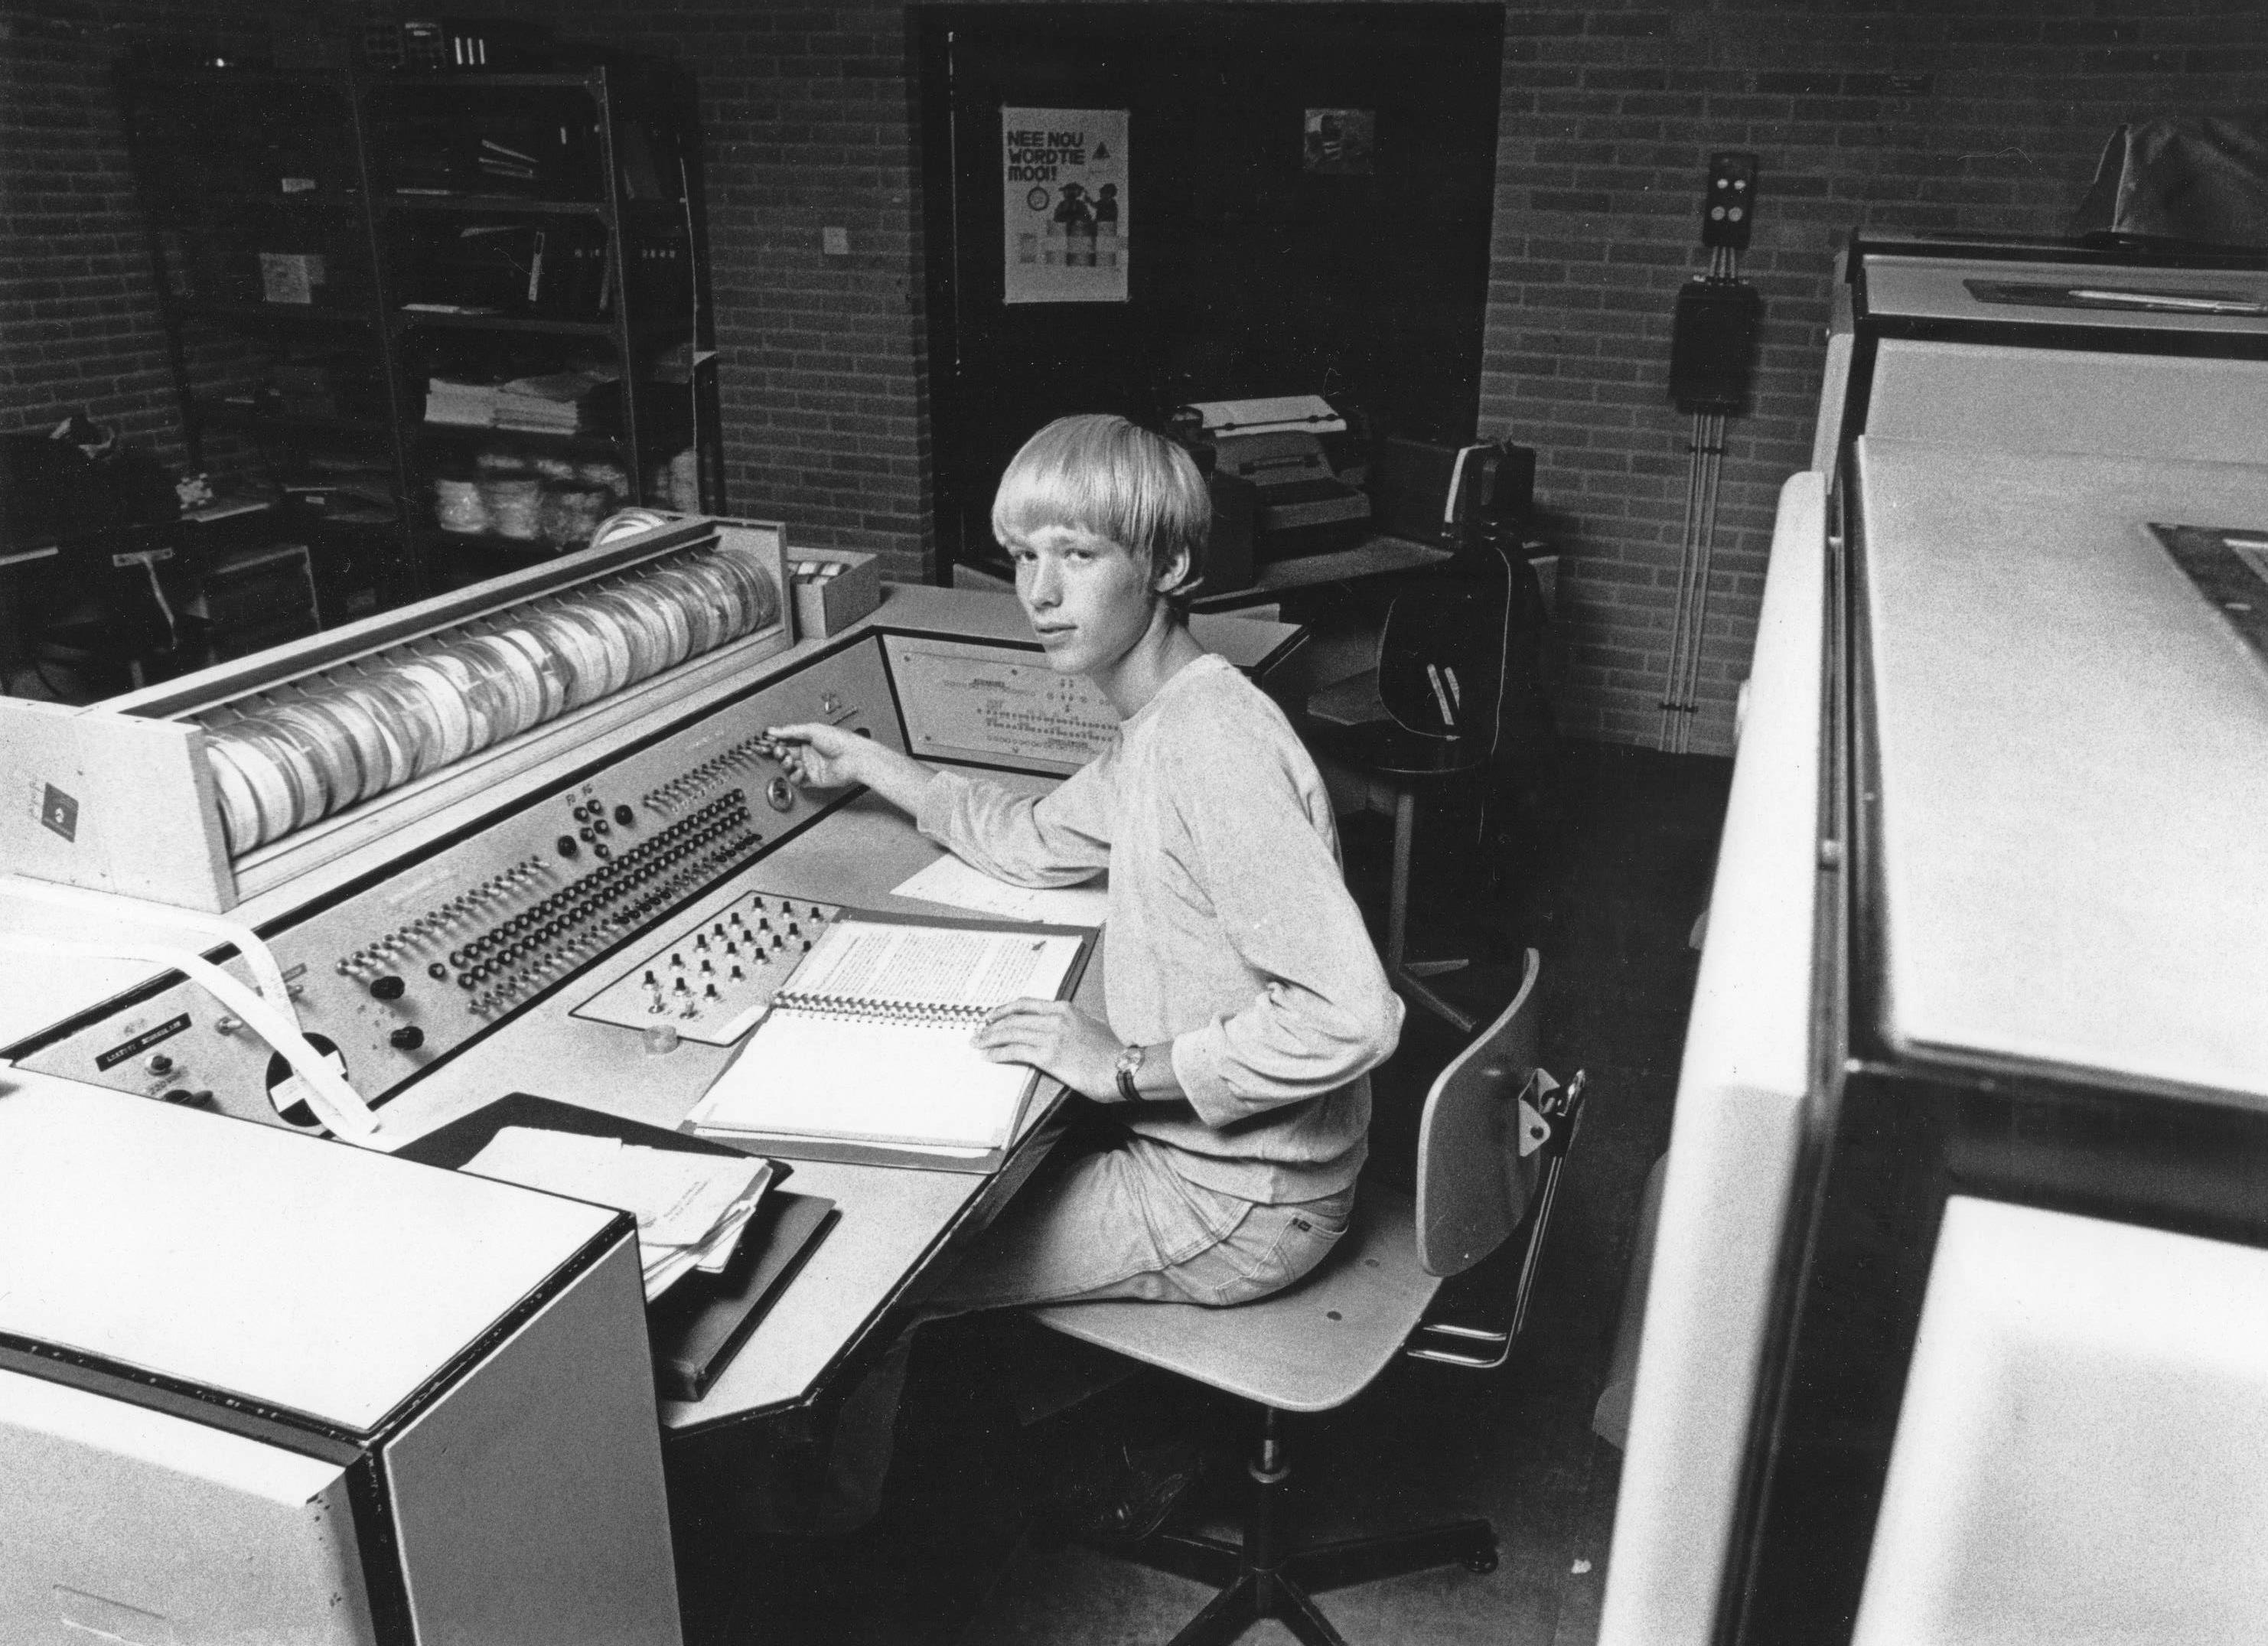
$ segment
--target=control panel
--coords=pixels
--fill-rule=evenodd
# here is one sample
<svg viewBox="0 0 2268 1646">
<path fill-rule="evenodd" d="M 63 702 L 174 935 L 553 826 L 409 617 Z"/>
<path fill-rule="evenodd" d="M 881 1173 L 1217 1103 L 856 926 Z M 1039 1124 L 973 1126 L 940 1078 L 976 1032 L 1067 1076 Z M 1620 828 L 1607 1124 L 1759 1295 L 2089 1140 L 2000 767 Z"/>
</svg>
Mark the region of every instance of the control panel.
<svg viewBox="0 0 2268 1646">
<path fill-rule="evenodd" d="M 837 905 L 752 890 L 720 911 L 683 925 L 626 967 L 596 993 L 576 1008 L 572 1015 L 674 1040 L 683 1038 L 718 1046 L 733 1044 L 762 1019 L 775 995 L 827 924 L 841 912 Z"/>
<path fill-rule="evenodd" d="M 672 727 L 601 770 L 575 774 L 383 879 L 263 934 L 281 964 L 304 1030 L 369 1102 L 386 1097 L 470 1040 L 507 1024 L 516 1015 L 848 797 L 844 791 L 802 791 L 786 778 L 763 734 L 769 726 L 820 720 L 900 746 L 879 639 L 867 638 Z M 8 1054 L 36 1071 L 255 1118 L 315 1126 L 283 1059 L 200 989 L 185 982 L 70 1034 Z M 715 1020 L 704 1006 L 694 1025 L 705 1033 Z M 795 941 L 811 926 L 799 904 Z M 758 918 L 776 919 L 777 898 Z M 759 969 L 784 972 L 777 957 Z"/>
</svg>

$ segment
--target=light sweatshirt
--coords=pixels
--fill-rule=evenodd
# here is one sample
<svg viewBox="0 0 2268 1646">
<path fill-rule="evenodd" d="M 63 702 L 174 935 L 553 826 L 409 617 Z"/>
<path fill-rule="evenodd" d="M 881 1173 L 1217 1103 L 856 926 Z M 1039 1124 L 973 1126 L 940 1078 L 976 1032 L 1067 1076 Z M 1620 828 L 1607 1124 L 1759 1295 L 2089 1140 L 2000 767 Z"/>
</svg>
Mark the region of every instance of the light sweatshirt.
<svg viewBox="0 0 2268 1646">
<path fill-rule="evenodd" d="M 1403 1014 L 1343 879 L 1332 809 L 1315 766 L 1278 707 L 1219 657 L 1207 653 L 1178 669 L 1095 760 L 1036 800 L 948 771 L 928 788 L 917 821 L 923 833 L 998 879 L 1034 887 L 1072 884 L 1109 869 L 1106 1004 L 1112 1032 L 1129 1043 L 1172 1042 L 1173 1067 L 1189 1103 L 1112 1106 L 1113 1118 L 1176 1151 L 1174 1163 L 1190 1181 L 1252 1201 L 1283 1204 L 1322 1197 L 1351 1184 L 1366 1154 L 1370 1098 L 1366 1074 L 1395 1049 Z"/>
</svg>

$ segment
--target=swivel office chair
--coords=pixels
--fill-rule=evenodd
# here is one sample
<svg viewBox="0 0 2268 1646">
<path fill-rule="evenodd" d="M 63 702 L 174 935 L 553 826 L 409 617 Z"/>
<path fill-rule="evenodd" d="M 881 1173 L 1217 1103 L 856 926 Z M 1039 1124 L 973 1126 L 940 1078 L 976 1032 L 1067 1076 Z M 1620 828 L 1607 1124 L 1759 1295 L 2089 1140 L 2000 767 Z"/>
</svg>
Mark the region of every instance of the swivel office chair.
<svg viewBox="0 0 2268 1646">
<path fill-rule="evenodd" d="M 1233 1641 L 1259 1618 L 1275 1617 L 1309 1646 L 1344 1646 L 1311 1594 L 1455 1562 L 1484 1573 L 1496 1565 L 1495 1532 L 1485 1520 L 1468 1519 L 1420 1530 L 1287 1549 L 1278 1524 L 1288 1475 L 1283 1415 L 1332 1410 L 1362 1392 L 1398 1354 L 1484 1371 L 1503 1364 L 1523 1320 L 1567 1151 L 1581 1116 L 1583 1074 L 1562 1086 L 1538 1066 L 1537 954 L 1528 950 L 1519 994 L 1435 1081 L 1424 1108 L 1416 1199 L 1366 1182 L 1349 1232 L 1319 1269 L 1284 1293 L 1227 1309 L 1149 1302 L 1069 1303 L 1034 1309 L 1033 1317 L 1053 1330 L 1253 1401 L 1263 1411 L 1250 1473 L 1257 1489 L 1240 1543 L 1165 1530 L 1119 1554 L 1222 1590 L 1174 1639 L 1174 1646 Z M 1525 1250 L 1506 1321 L 1496 1327 L 1423 1323 L 1443 1278 L 1473 1266 L 1524 1227 Z"/>
<path fill-rule="evenodd" d="M 1317 716 L 1324 698 L 1359 695 L 1359 682 L 1313 697 L 1299 729 L 1319 753 L 1395 791 L 1395 829 L 1385 963 L 1389 977 L 1403 994 L 1469 1035 L 1476 1022 L 1432 988 L 1425 979 L 1466 966 L 1465 959 L 1411 961 L 1407 954 L 1410 890 L 1418 806 L 1421 797 L 1481 788 L 1504 762 L 1535 758 L 1555 738 L 1541 683 L 1542 598 L 1532 567 L 1494 543 L 1474 548 L 1474 573 L 1429 579 L 1406 587 L 1391 602 L 1381 633 L 1374 674 L 1376 716 L 1348 724 Z"/>
</svg>

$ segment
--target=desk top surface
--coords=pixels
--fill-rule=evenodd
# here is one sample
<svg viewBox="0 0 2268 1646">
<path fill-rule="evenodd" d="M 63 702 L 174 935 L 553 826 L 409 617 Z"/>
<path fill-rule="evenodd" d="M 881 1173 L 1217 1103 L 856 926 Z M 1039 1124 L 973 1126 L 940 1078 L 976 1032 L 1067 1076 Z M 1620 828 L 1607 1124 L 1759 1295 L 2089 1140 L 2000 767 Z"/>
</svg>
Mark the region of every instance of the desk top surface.
<svg viewBox="0 0 2268 1646">
<path fill-rule="evenodd" d="M 693 1428 L 801 1401 L 979 1213 L 998 1185 L 986 1175 L 797 1161 L 785 1186 L 835 1200 L 840 1215 L 700 1402 L 664 1401 L 665 1427 Z M 391 1148 L 515 1089 L 664 1126 L 674 1127 L 725 1064 L 726 1052 L 687 1040 L 666 1055 L 647 1053 L 639 1037 L 567 1015 L 578 993 L 571 991 L 407 1090 L 385 1108 Z M 722 908 L 749 889 L 884 911 L 943 913 L 937 905 L 893 897 L 888 890 L 940 854 L 895 809 L 869 795 L 718 886 L 687 914 Z M 1098 951 L 1075 998 L 1100 1009 L 1103 966 Z M 1027 1140 L 1048 1119 L 1057 1088 L 1049 1081 L 1027 1121 Z"/>
</svg>

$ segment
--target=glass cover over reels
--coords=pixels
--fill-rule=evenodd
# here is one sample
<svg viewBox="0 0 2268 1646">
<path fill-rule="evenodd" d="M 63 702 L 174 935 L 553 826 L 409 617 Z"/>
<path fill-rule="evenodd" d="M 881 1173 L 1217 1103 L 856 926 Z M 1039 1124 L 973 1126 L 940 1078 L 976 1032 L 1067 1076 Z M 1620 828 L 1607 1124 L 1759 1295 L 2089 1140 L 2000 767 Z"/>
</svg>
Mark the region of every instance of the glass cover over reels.
<svg viewBox="0 0 2268 1646">
<path fill-rule="evenodd" d="M 770 572 L 755 551 L 720 541 L 563 594 L 543 597 L 291 681 L 200 716 L 232 859 L 778 622 L 780 597 Z"/>
</svg>

